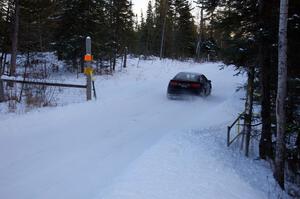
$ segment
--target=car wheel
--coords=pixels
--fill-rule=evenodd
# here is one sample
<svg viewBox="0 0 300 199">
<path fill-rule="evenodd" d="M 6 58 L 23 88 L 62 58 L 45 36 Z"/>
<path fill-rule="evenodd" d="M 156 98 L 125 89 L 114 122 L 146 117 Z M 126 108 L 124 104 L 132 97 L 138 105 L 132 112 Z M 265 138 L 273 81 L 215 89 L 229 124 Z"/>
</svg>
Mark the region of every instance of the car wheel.
<svg viewBox="0 0 300 199">
<path fill-rule="evenodd" d="M 205 97 L 206 95 L 206 89 L 204 88 L 200 93 L 201 98 L 202 97 Z"/>
<path fill-rule="evenodd" d="M 211 95 L 212 87 L 210 84 L 209 90 L 209 94 L 207 95 Z"/>
<path fill-rule="evenodd" d="M 175 99 L 174 96 L 168 93 L 167 94 L 167 98 L 170 100 L 174 100 Z"/>
<path fill-rule="evenodd" d="M 209 96 L 211 92 L 210 93 L 210 89 L 207 94 L 207 96 Z"/>
</svg>

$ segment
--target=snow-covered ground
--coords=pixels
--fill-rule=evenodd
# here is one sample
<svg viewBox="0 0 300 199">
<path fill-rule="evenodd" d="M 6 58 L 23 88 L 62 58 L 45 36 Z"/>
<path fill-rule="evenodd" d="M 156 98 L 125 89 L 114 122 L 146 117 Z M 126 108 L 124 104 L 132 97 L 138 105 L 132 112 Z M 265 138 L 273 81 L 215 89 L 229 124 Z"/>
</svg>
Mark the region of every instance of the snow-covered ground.
<svg viewBox="0 0 300 199">
<path fill-rule="evenodd" d="M 278 198 L 281 193 L 277 191 L 271 171 L 264 162 L 244 158 L 240 153 L 225 146 L 226 126 L 234 120 L 243 107 L 242 92 L 236 92 L 236 88 L 246 80 L 244 76 L 233 76 L 234 70 L 230 67 L 220 71 L 218 63 L 197 64 L 190 62 L 148 60 L 139 62 L 135 59 L 130 59 L 129 67 L 113 75 L 96 77 L 97 100 L 60 107 L 41 109 L 24 114 L 0 118 L 0 199 L 115 199 L 118 198 L 127 199 L 177 199 L 255 199 Z M 211 96 L 204 98 L 196 98 L 189 100 L 168 100 L 165 95 L 168 82 L 178 71 L 192 71 L 204 73 L 212 82 L 213 88 Z"/>
</svg>

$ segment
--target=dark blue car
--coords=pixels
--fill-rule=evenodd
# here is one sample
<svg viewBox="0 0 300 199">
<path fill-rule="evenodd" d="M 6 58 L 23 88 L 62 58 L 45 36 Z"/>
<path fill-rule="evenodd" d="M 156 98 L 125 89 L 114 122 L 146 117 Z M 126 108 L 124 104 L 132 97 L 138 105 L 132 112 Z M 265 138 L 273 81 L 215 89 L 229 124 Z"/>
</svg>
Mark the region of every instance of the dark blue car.
<svg viewBox="0 0 300 199">
<path fill-rule="evenodd" d="M 211 86 L 211 81 L 206 78 L 203 74 L 190 72 L 179 72 L 174 78 L 170 80 L 167 91 L 167 96 L 172 99 L 177 97 L 189 95 L 202 96 L 207 96 L 211 94 L 212 84 Z"/>
</svg>

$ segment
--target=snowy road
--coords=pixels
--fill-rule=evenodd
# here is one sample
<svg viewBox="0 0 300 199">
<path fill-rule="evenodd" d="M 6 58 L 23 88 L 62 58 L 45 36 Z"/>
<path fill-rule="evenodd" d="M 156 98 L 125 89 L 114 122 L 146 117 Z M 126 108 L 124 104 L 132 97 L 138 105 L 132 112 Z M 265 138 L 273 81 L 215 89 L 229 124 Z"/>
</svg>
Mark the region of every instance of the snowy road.
<svg viewBox="0 0 300 199">
<path fill-rule="evenodd" d="M 217 64 L 195 64 L 167 61 L 148 61 L 142 62 L 136 68 L 136 60 L 131 60 L 131 67 L 111 77 L 98 77 L 97 82 L 98 101 L 42 110 L 38 112 L 34 112 L 0 121 L 0 199 L 82 199 L 107 198 L 185 198 L 184 190 L 190 193 L 186 198 L 199 198 L 198 191 L 205 192 L 203 199 L 220 198 L 220 193 L 226 198 L 260 199 L 265 197 L 264 193 L 253 188 L 233 171 L 226 167 L 222 167 L 223 162 L 217 158 L 215 152 L 209 149 L 210 143 L 203 144 L 198 140 L 197 145 L 191 145 L 185 152 L 185 158 L 179 158 L 178 151 L 175 146 L 175 152 L 168 152 L 174 143 L 185 144 L 178 140 L 182 133 L 195 129 L 207 129 L 213 127 L 225 127 L 226 122 L 231 121 L 241 109 L 242 103 L 239 99 L 239 95 L 235 93 L 236 87 L 243 82 L 243 77 L 233 77 L 234 71 L 230 68 L 220 71 Z M 211 97 L 182 101 L 166 100 L 166 87 L 169 79 L 180 71 L 192 71 L 204 73 L 213 82 L 213 91 Z M 212 180 L 215 169 L 223 170 L 224 174 L 218 179 Z M 187 166 L 180 161 L 191 161 L 190 173 L 182 173 Z M 236 188 L 228 190 L 228 178 Z M 198 164 L 202 161 L 206 163 L 199 167 L 193 167 L 193 161 Z M 186 182 L 194 183 L 195 187 L 188 186 Z M 194 176 L 191 171 L 199 172 Z M 173 170 L 169 176 L 169 169 Z M 189 189 L 183 189 L 186 185 Z M 198 151 L 195 156 L 196 147 Z"/>
</svg>

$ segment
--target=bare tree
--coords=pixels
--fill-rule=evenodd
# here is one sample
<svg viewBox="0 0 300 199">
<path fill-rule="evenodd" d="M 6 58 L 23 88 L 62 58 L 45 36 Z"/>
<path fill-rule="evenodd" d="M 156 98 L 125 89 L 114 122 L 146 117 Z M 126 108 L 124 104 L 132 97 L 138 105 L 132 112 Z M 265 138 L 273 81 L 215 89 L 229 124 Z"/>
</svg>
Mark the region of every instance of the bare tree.
<svg viewBox="0 0 300 199">
<path fill-rule="evenodd" d="M 284 141 L 286 119 L 285 112 L 285 101 L 287 93 L 287 31 L 288 9 L 288 0 L 281 0 L 280 5 L 279 33 L 278 50 L 278 86 L 276 102 L 276 111 L 277 131 L 276 150 L 275 163 L 275 167 L 274 176 L 277 181 L 282 189 L 284 189 L 284 168 L 285 160 L 284 162 L 285 156 L 285 139 Z"/>
</svg>

